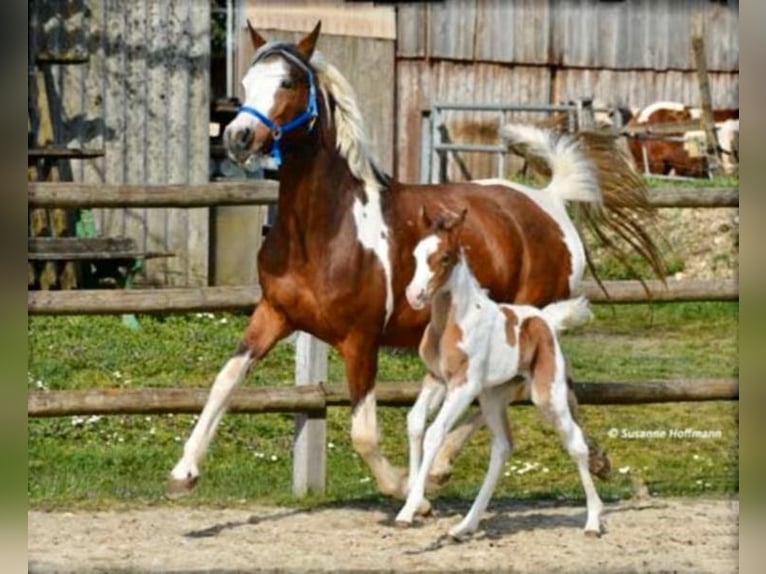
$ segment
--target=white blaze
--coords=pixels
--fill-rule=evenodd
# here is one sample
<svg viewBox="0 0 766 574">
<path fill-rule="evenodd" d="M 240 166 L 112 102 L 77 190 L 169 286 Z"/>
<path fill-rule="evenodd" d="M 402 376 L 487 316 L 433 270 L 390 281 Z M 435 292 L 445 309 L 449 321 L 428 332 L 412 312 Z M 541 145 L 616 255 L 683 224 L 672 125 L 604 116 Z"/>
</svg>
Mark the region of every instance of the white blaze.
<svg viewBox="0 0 766 574">
<path fill-rule="evenodd" d="M 425 297 L 428 286 L 433 274 L 427 262 L 429 256 L 435 252 L 438 248 L 440 241 L 436 235 L 430 235 L 418 243 L 413 253 L 416 264 L 415 272 L 412 279 L 408 285 L 406 290 L 406 294 L 408 301 L 413 308 L 418 309 L 422 308 L 423 303 L 422 298 Z"/>
<path fill-rule="evenodd" d="M 242 82 L 245 93 L 243 105 L 251 107 L 268 116 L 274 104 L 275 94 L 283 79 L 288 77 L 289 72 L 287 64 L 283 59 L 279 58 L 268 62 L 258 62 L 249 69 Z M 229 125 L 234 127 L 255 129 L 261 122 L 253 115 L 246 113 L 239 113 Z"/>
</svg>

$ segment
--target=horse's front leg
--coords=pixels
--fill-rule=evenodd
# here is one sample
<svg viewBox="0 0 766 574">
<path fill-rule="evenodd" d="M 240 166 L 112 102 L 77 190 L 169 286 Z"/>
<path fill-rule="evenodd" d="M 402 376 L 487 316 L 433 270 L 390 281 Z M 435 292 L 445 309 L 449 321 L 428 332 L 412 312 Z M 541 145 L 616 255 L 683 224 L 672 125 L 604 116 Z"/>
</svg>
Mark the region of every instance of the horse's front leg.
<svg viewBox="0 0 766 574">
<path fill-rule="evenodd" d="M 242 381 L 253 364 L 267 354 L 274 344 L 289 334 L 292 330 L 283 315 L 277 311 L 266 301 L 262 300 L 254 311 L 239 347 L 217 375 L 206 402 L 197 422 L 184 446 L 183 455 L 171 472 L 167 493 L 171 498 L 188 494 L 194 487 L 199 477 L 199 465 L 215 433 L 217 427 L 226 409 L 232 390 Z"/>
<path fill-rule="evenodd" d="M 442 404 L 446 390 L 446 385 L 429 372 L 424 378 L 419 394 L 407 417 L 407 423 L 409 447 L 409 467 L 408 492 L 414 483 L 421 464 L 423 435 L 428 417 Z"/>
<path fill-rule="evenodd" d="M 377 424 L 376 402 L 374 388 L 377 371 L 377 343 L 364 337 L 351 335 L 337 347 L 344 360 L 352 410 L 351 433 L 353 448 L 369 467 L 374 475 L 379 491 L 385 494 L 397 497 L 404 497 L 406 488 L 405 469 L 395 469 L 379 449 L 379 432 Z"/>
</svg>

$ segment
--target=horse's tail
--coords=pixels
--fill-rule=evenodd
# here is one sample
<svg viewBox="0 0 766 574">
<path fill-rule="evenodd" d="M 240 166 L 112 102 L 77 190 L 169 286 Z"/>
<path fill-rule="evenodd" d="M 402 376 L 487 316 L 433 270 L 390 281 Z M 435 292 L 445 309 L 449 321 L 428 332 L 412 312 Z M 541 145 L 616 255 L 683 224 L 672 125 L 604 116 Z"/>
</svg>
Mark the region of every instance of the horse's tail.
<svg viewBox="0 0 766 574">
<path fill-rule="evenodd" d="M 592 316 L 588 300 L 583 296 L 580 297 L 559 301 L 548 305 L 541 310 L 543 316 L 552 328 L 557 332 L 584 325 L 590 321 Z"/>
<path fill-rule="evenodd" d="M 636 170 L 626 152 L 618 146 L 615 135 L 599 132 L 581 132 L 573 136 L 526 125 L 510 124 L 501 128 L 501 134 L 508 140 L 510 148 L 526 158 L 537 171 L 552 177 L 545 191 L 564 201 L 575 201 L 573 212 L 575 222 L 581 234 L 585 228 L 603 246 L 618 259 L 630 274 L 640 279 L 642 274 L 636 268 L 624 246 L 637 253 L 655 275 L 664 281 L 667 269 L 659 248 L 644 225 L 655 218 L 656 209 L 652 206 L 644 178 Z M 584 245 L 587 264 L 596 280 L 607 293 L 597 276 L 589 249 Z"/>
<path fill-rule="evenodd" d="M 551 180 L 544 192 L 565 202 L 571 201 L 601 204 L 598 178 L 591 162 L 574 137 L 526 124 L 508 124 L 501 128 L 501 134 L 506 140 L 511 149 L 533 161 L 537 159 L 545 163 L 544 170 L 550 172 Z"/>
</svg>

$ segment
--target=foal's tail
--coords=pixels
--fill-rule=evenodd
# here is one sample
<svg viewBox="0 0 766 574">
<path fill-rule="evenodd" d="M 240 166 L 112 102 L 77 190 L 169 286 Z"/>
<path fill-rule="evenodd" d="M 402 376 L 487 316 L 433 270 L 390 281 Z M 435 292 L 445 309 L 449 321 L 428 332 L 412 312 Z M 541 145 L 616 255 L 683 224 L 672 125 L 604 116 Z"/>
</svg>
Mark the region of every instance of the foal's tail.
<svg viewBox="0 0 766 574">
<path fill-rule="evenodd" d="M 553 303 L 548 305 L 542 309 L 542 315 L 552 328 L 557 332 L 584 325 L 590 321 L 592 316 L 588 300 L 583 296 L 565 300 Z"/>
<path fill-rule="evenodd" d="M 570 136 L 524 124 L 507 124 L 499 130 L 511 149 L 530 160 L 542 160 L 545 165 L 545 171 L 549 171 L 551 175 L 550 182 L 543 192 L 564 201 L 575 201 L 601 204 L 601 196 L 597 174 L 592 163 L 583 151 L 577 140 Z"/>
</svg>

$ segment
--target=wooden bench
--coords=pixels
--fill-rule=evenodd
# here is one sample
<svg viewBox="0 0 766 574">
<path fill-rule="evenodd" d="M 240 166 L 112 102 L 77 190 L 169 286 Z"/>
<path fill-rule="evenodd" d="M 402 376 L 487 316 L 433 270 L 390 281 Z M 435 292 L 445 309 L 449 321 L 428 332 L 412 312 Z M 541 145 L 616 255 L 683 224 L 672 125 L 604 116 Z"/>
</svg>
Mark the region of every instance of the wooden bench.
<svg viewBox="0 0 766 574">
<path fill-rule="evenodd" d="M 56 276 L 68 262 L 80 262 L 79 277 L 60 282 L 64 288 L 73 286 L 90 288 L 105 287 L 126 287 L 143 260 L 175 256 L 172 252 L 144 251 L 138 249 L 135 240 L 121 237 L 115 238 L 101 237 L 95 238 L 56 237 L 28 237 L 28 261 L 30 266 L 29 285 L 45 288 L 47 284 L 59 282 Z M 47 265 L 48 278 L 43 280 L 41 275 Z"/>
</svg>

